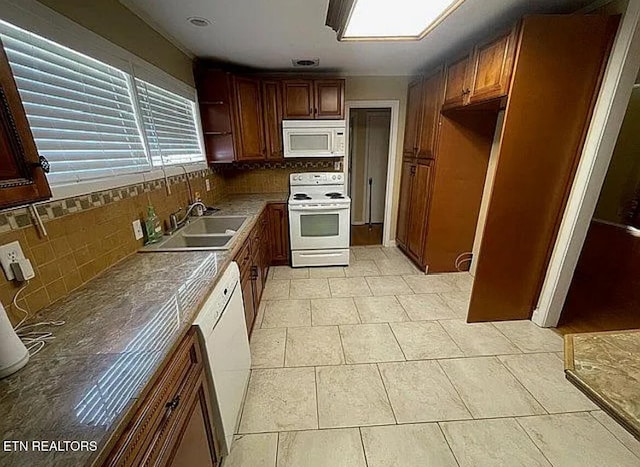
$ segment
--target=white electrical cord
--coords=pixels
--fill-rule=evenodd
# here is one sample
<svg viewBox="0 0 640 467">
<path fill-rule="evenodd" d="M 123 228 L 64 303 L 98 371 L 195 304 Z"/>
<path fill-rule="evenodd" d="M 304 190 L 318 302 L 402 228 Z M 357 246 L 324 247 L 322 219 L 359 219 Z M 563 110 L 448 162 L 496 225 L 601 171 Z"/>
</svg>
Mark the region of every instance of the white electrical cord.
<svg viewBox="0 0 640 467">
<path fill-rule="evenodd" d="M 24 314 L 20 322 L 13 328 L 17 335 L 22 341 L 29 352 L 30 356 L 34 356 L 43 349 L 46 343 L 56 338 L 51 331 L 35 331 L 31 329 L 41 326 L 61 326 L 65 324 L 65 321 L 44 321 L 28 325 L 24 324 L 29 316 L 29 312 L 18 304 L 19 295 L 30 285 L 28 280 L 16 293 L 13 300 L 13 304 L 15 308 Z"/>
<path fill-rule="evenodd" d="M 466 252 L 461 254 L 456 258 L 455 263 L 456 270 L 462 272 L 461 266 L 465 263 L 468 262 L 472 261 L 472 252 Z M 463 257 L 468 256 L 468 259 Z"/>
</svg>

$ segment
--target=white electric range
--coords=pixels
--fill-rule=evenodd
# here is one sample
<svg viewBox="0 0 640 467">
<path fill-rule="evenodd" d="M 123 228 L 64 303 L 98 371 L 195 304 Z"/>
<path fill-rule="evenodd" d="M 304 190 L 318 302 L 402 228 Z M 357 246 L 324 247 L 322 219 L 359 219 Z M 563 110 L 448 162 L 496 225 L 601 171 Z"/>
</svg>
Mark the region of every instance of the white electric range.
<svg viewBox="0 0 640 467">
<path fill-rule="evenodd" d="M 289 215 L 292 267 L 325 266 L 349 266 L 350 227 L 350 214 L 351 200 L 346 194 L 345 178 L 343 173 L 328 172 L 326 173 L 309 173 L 291 174 L 290 179 Z"/>
</svg>

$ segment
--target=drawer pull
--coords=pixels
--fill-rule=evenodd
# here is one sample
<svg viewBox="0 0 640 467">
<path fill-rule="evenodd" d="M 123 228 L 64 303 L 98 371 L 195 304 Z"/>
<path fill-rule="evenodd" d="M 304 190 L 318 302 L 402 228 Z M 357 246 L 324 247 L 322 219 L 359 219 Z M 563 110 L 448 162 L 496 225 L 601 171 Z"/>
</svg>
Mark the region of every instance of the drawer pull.
<svg viewBox="0 0 640 467">
<path fill-rule="evenodd" d="M 180 403 L 180 397 L 179 395 L 165 405 L 169 412 L 175 411 L 178 407 Z"/>
</svg>

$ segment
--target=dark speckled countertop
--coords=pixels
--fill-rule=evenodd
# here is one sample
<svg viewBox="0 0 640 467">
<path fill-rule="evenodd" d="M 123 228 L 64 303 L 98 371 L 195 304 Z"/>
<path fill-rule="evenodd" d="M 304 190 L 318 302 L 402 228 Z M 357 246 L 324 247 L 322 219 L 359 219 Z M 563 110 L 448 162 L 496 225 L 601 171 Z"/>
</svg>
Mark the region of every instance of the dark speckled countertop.
<svg viewBox="0 0 640 467">
<path fill-rule="evenodd" d="M 287 194 L 235 195 L 216 205 L 222 210 L 216 215 L 248 215 L 253 219 L 239 232 L 230 250 L 169 253 L 141 253 L 130 256 L 71 294 L 40 313 L 36 320 L 66 320 L 66 325 L 54 329 L 56 340 L 50 343 L 19 372 L 0 381 L 0 426 L 4 450 L 0 448 L 0 466 L 80 466 L 93 464 L 128 422 L 133 413 L 132 409 L 156 374 L 189 329 L 202 304 L 254 225 L 256 216 L 270 202 L 284 202 Z M 6 441 L 35 441 L 96 441 L 98 450 L 79 452 L 6 452 Z"/>
</svg>

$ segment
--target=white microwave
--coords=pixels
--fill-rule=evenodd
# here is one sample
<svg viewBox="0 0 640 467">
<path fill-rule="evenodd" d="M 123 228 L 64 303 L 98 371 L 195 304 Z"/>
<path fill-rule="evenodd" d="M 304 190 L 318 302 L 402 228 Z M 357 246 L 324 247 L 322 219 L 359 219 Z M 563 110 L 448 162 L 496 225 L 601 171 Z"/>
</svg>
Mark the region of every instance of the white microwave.
<svg viewBox="0 0 640 467">
<path fill-rule="evenodd" d="M 284 158 L 309 158 L 316 157 L 320 158 L 335 157 L 344 157 L 345 149 L 345 141 L 346 125 L 345 120 L 285 120 L 283 123 L 283 136 Z"/>
</svg>

